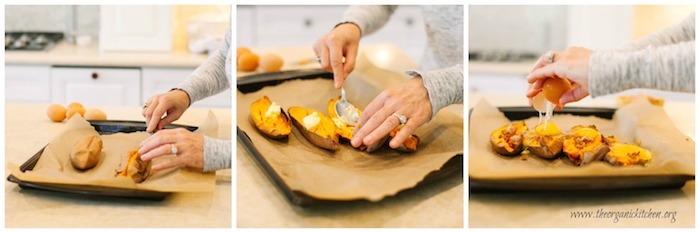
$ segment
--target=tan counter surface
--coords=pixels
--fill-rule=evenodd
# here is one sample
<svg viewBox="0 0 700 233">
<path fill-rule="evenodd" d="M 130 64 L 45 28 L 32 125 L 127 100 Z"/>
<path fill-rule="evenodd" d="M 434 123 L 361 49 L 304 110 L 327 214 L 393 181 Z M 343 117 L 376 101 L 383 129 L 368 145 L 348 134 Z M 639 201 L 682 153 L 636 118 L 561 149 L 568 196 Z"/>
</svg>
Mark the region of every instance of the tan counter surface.
<svg viewBox="0 0 700 233">
<path fill-rule="evenodd" d="M 5 181 L 5 227 L 220 227 L 231 227 L 231 170 L 217 171 L 216 190 L 212 193 L 174 193 L 162 201 L 151 201 L 109 198 L 90 197 L 38 190 L 20 189 L 17 184 Z M 17 164 L 22 164 L 61 131 L 64 123 L 52 123 L 45 115 L 47 104 L 38 104 L 6 103 L 5 142 L 5 162 L 11 161 Z M 137 107 L 100 107 L 111 120 L 135 120 L 142 121 L 141 109 Z M 188 109 L 176 124 L 197 125 L 203 121 L 209 109 Z M 218 119 L 220 135 L 230 134 L 231 124 L 231 109 L 212 109 Z M 10 174 L 6 169 L 5 178 Z"/>
<path fill-rule="evenodd" d="M 695 227 L 695 181 L 689 181 L 682 189 L 668 190 L 650 190 L 620 191 L 601 193 L 470 193 L 469 200 L 469 227 L 496 227 L 500 228 L 521 227 L 575 227 L 579 228 L 596 227 Z M 667 101 L 664 108 L 671 119 L 680 130 L 691 138 L 695 138 L 695 104 L 691 101 Z M 592 212 L 593 216 L 597 216 L 597 211 L 634 211 L 638 209 L 648 211 L 661 211 L 661 218 L 619 218 L 616 223 L 613 218 L 581 218 L 571 217 L 578 212 Z M 492 104 L 496 106 L 527 106 L 527 99 L 523 96 L 512 96 L 480 94 L 470 94 L 469 107 L 474 106 L 480 99 L 485 98 Z M 594 99 L 589 98 L 570 105 L 582 107 L 615 107 L 615 100 L 613 95 Z M 675 213 L 675 222 L 670 218 L 663 218 L 667 211 L 670 215 Z"/>
<path fill-rule="evenodd" d="M 396 196 L 387 198 L 377 203 L 363 201 L 302 208 L 291 204 L 269 179 L 249 153 L 237 142 L 237 227 L 247 228 L 252 227 L 424 227 L 447 227 L 460 228 L 464 226 L 463 222 L 464 214 L 463 208 L 464 184 L 462 176 L 456 175 L 440 181 L 400 193 Z M 378 44 L 376 45 L 361 45 L 361 51 L 366 51 L 367 57 L 375 66 L 398 72 L 417 68 L 416 64 L 395 46 L 388 44 Z M 311 46 L 299 47 L 267 48 L 252 48 L 254 53 L 274 52 L 288 61 L 296 61 L 315 57 Z M 443 110 L 463 116 L 463 105 L 452 105 Z M 308 68 L 319 68 L 319 63 L 303 66 L 285 65 L 285 69 Z M 248 73 L 238 72 L 239 79 L 243 79 Z"/>
<path fill-rule="evenodd" d="M 194 54 L 187 51 L 153 52 L 100 52 L 96 42 L 84 47 L 75 46 L 65 42 L 61 42 L 51 49 L 47 51 L 5 51 L 5 62 L 8 64 L 38 64 L 62 66 L 94 66 L 117 67 L 158 67 L 181 68 L 196 68 L 207 59 L 207 54 Z"/>
</svg>

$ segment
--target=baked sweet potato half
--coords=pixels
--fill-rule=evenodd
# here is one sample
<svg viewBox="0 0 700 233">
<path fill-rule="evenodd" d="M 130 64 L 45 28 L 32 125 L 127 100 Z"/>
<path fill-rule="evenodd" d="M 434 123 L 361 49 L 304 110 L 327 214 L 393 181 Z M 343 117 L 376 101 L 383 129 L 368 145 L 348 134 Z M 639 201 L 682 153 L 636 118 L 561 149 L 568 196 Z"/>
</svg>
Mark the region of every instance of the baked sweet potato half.
<svg viewBox="0 0 700 233">
<path fill-rule="evenodd" d="M 307 140 L 318 147 L 330 150 L 339 150 L 339 137 L 336 130 L 336 126 L 330 118 L 320 112 L 300 107 L 290 107 L 287 112 L 291 115 L 293 125 L 298 129 Z"/>
<path fill-rule="evenodd" d="M 493 150 L 499 154 L 507 156 L 511 156 L 519 154 L 523 149 L 523 135 L 528 128 L 525 124 L 523 120 L 519 122 L 507 124 L 493 131 L 490 135 L 490 140 Z"/>
<path fill-rule="evenodd" d="M 618 142 L 618 140 L 613 136 L 609 136 L 605 138 L 606 145 L 607 143 L 610 149 L 604 156 L 604 160 L 609 163 L 616 166 L 633 166 L 637 165 L 646 166 L 652 160 L 653 156 L 652 152 L 640 146 Z"/>
<path fill-rule="evenodd" d="M 562 131 L 553 123 L 549 121 L 545 128 L 544 124 L 540 124 L 533 129 L 526 132 L 524 136 L 524 147 L 532 154 L 545 159 L 552 159 L 557 157 L 562 152 L 564 135 Z"/>
<path fill-rule="evenodd" d="M 275 139 L 282 139 L 287 137 L 291 132 L 291 125 L 287 115 L 277 103 L 271 101 L 266 95 L 251 103 L 250 112 L 250 120 L 257 130 L 267 137 Z"/>
<path fill-rule="evenodd" d="M 335 104 L 339 101 L 341 97 L 330 99 L 327 106 L 328 110 L 329 116 L 335 125 L 336 127 L 336 131 L 340 138 L 350 141 L 352 139 L 355 126 L 348 125 L 344 123 L 344 121 L 340 119 L 335 110 Z M 361 114 L 361 111 L 358 107 L 357 111 Z"/>
<path fill-rule="evenodd" d="M 600 132 L 598 132 L 595 126 L 583 126 L 580 125 L 572 127 L 571 132 L 567 134 L 564 140 L 564 152 L 574 164 L 581 166 L 591 162 L 601 160 L 609 150 L 609 148 L 604 138 Z"/>
<path fill-rule="evenodd" d="M 405 152 L 415 152 L 420 142 L 420 138 L 416 135 L 412 134 L 397 148 L 397 150 Z M 403 126 L 404 125 L 400 125 L 400 126 L 391 131 L 389 135 L 390 138 L 394 138 L 395 136 L 400 130 Z"/>
<path fill-rule="evenodd" d="M 141 159 L 137 149 L 130 152 L 129 151 L 127 163 L 123 171 L 117 171 L 117 176 L 122 176 L 131 178 L 135 183 L 141 183 L 150 176 L 151 172 L 151 160 L 147 161 L 148 162 L 141 160 Z"/>
</svg>

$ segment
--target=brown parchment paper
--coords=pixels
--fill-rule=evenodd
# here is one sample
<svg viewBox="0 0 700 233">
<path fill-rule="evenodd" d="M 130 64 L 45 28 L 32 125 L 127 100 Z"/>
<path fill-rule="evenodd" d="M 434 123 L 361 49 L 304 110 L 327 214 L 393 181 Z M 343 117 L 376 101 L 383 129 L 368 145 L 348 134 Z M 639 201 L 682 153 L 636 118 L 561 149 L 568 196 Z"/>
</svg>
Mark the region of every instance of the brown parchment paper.
<svg viewBox="0 0 700 233">
<path fill-rule="evenodd" d="M 70 163 L 69 153 L 74 142 L 90 135 L 98 135 L 96 131 L 87 121 L 80 117 L 73 117 L 65 123 L 65 130 L 54 138 L 45 149 L 34 168 L 30 171 L 23 172 L 19 171 L 19 165 L 13 164 L 7 164 L 12 174 L 24 181 L 51 183 L 88 185 L 169 192 L 212 192 L 215 187 L 215 173 L 203 173 L 184 168 L 176 168 L 163 170 L 153 174 L 141 183 L 134 183 L 132 179 L 127 177 L 115 176 L 116 172 L 124 169 L 128 158 L 128 153 L 138 147 L 141 141 L 147 138 L 148 134 L 144 132 L 126 133 L 119 133 L 101 136 L 103 143 L 102 155 L 98 163 L 94 168 L 84 171 L 80 171 L 72 167 Z M 209 111 L 208 116 L 195 133 L 206 135 L 212 137 L 218 137 L 218 123 L 213 113 Z M 173 157 L 173 155 L 159 157 L 153 160 L 153 165 Z"/>
<path fill-rule="evenodd" d="M 370 153 L 354 149 L 347 143 L 341 143 L 341 149 L 334 152 L 318 148 L 307 141 L 294 126 L 287 142 L 269 139 L 260 134 L 249 121 L 250 103 L 265 95 L 280 104 L 285 111 L 291 106 L 301 106 L 319 111 L 327 115 L 327 104 L 330 99 L 339 96 L 339 91 L 333 88 L 332 80 L 314 79 L 312 80 L 294 80 L 285 82 L 277 86 L 266 87 L 254 93 L 244 94 L 237 92 L 237 126 L 247 133 L 258 150 L 291 189 L 319 199 L 332 200 L 349 200 L 362 199 L 376 201 L 413 187 L 432 171 L 437 170 L 451 158 L 463 152 L 463 118 L 449 112 L 442 111 L 429 123 L 421 127 L 414 133 L 420 137 L 420 144 L 416 153 L 401 153 L 388 149 L 384 149 Z M 394 74 L 377 70 L 369 72 L 356 70 L 355 73 L 372 74 L 365 76 L 354 75 L 347 80 L 345 86 L 348 100 L 362 109 L 384 89 L 378 87 L 377 82 L 392 82 L 396 84 L 401 82 L 386 81 L 397 77 L 388 77 Z"/>
<path fill-rule="evenodd" d="M 590 116 L 556 115 L 552 117 L 553 122 L 563 131 L 569 131 L 572 126 L 579 125 L 595 125 L 604 136 L 615 135 L 621 142 L 630 143 L 641 142 L 641 146 L 647 149 L 653 153 L 653 158 L 648 167 L 639 166 L 625 167 L 613 166 L 603 161 L 598 161 L 579 167 L 574 165 L 565 156 L 552 160 L 545 160 L 533 155 L 526 155 L 526 159 L 521 155 L 511 157 L 499 155 L 491 149 L 489 138 L 490 132 L 510 122 L 505 115 L 485 100 L 481 100 L 473 109 L 470 117 L 469 142 L 469 178 L 490 179 L 568 177 L 617 176 L 652 175 L 694 175 L 695 153 L 695 142 L 679 131 L 671 121 L 662 108 L 653 106 L 646 101 L 636 101 L 617 110 L 612 120 Z M 538 118 L 534 117 L 524 121 L 529 128 L 533 128 L 538 122 Z"/>
</svg>

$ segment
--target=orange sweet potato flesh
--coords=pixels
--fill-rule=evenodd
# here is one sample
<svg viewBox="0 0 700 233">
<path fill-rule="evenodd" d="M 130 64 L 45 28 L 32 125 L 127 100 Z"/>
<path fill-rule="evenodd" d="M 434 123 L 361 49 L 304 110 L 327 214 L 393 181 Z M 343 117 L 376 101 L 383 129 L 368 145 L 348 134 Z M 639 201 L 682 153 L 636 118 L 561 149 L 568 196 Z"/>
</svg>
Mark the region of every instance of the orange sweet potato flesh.
<svg viewBox="0 0 700 233">
<path fill-rule="evenodd" d="M 565 137 L 563 150 L 574 164 L 581 166 L 594 161 L 601 160 L 609 150 L 609 148 L 603 136 L 597 130 L 594 126 L 573 126 L 571 132 Z"/>
<path fill-rule="evenodd" d="M 328 112 L 331 119 L 336 126 L 336 131 L 340 137 L 341 138 L 346 140 L 349 141 L 352 139 L 355 126 L 352 126 L 344 124 L 340 119 L 337 114 L 335 110 L 335 105 L 340 99 L 340 97 L 337 97 L 330 100 L 327 107 L 328 108 Z M 358 107 L 357 111 L 361 114 L 361 111 Z"/>
<path fill-rule="evenodd" d="M 313 110 L 295 106 L 288 109 L 288 113 L 291 115 L 293 125 L 299 130 L 306 139 L 314 145 L 324 149 L 333 150 L 339 150 L 339 137 L 336 130 L 336 126 L 331 119 L 322 113 Z M 304 126 L 303 119 L 307 116 L 312 114 L 314 111 L 320 117 L 320 122 L 315 126 L 309 129 Z"/>
<path fill-rule="evenodd" d="M 413 134 L 406 138 L 406 140 L 396 149 L 398 150 L 406 152 L 415 152 L 417 149 L 420 142 L 420 138 L 417 135 Z M 389 137 L 394 138 L 399 131 L 400 131 L 403 126 L 399 126 L 390 132 Z"/>
<path fill-rule="evenodd" d="M 291 132 L 291 126 L 288 117 L 284 111 L 280 109 L 281 113 L 277 116 L 265 116 L 266 113 L 271 104 L 270 99 L 266 96 L 264 96 L 252 103 L 250 109 L 250 119 L 252 123 L 256 128 L 260 132 L 264 135 L 271 138 L 276 139 L 283 139 L 287 137 Z"/>
<path fill-rule="evenodd" d="M 507 156 L 511 156 L 519 154 L 523 149 L 523 135 L 528 128 L 525 124 L 523 120 L 519 122 L 506 124 L 493 131 L 490 135 L 490 140 L 493 150 L 499 154 Z"/>
<path fill-rule="evenodd" d="M 151 161 L 145 161 L 141 160 L 140 156 L 137 149 L 132 151 L 128 153 L 129 159 L 127 160 L 127 164 L 124 170 L 117 172 L 117 176 L 122 176 L 131 178 L 136 183 L 140 183 L 144 181 L 150 175 L 151 171 Z"/>
</svg>

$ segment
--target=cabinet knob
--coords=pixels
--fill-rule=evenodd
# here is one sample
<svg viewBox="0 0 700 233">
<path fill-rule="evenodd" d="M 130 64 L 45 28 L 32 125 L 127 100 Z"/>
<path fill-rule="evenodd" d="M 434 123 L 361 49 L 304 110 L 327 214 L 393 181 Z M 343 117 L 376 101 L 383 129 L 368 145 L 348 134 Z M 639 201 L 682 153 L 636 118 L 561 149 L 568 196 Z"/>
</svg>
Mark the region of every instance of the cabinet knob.
<svg viewBox="0 0 700 233">
<path fill-rule="evenodd" d="M 414 25 L 414 19 L 412 18 L 406 18 L 406 25 L 409 26 L 409 27 Z"/>
<path fill-rule="evenodd" d="M 308 28 L 313 26 L 313 22 L 312 19 L 307 19 L 309 18 L 305 19 L 304 20 L 304 26 Z"/>
<path fill-rule="evenodd" d="M 92 79 L 97 79 L 99 76 L 97 72 L 93 72 L 91 75 Z"/>
</svg>

